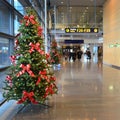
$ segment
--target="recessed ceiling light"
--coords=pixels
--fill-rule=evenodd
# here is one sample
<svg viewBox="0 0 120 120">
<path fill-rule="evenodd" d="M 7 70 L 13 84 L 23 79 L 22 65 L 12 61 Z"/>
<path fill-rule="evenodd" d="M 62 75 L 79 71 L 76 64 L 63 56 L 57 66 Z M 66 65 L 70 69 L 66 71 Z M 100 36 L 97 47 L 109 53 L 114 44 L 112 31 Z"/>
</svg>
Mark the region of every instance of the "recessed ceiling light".
<svg viewBox="0 0 120 120">
<path fill-rule="evenodd" d="M 63 4 L 63 1 L 61 1 L 61 4 Z"/>
</svg>

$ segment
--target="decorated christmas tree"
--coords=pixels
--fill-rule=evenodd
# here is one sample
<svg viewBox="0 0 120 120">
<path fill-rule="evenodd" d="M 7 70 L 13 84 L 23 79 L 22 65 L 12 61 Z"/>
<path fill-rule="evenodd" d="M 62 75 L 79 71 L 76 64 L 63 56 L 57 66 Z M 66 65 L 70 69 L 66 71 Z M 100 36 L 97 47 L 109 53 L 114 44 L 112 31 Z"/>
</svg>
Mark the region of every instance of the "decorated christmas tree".
<svg viewBox="0 0 120 120">
<path fill-rule="evenodd" d="M 15 48 L 14 52 L 10 57 L 12 64 L 10 68 L 9 67 L 9 72 L 7 76 L 6 77 L 5 84 L 5 88 L 4 86 L 5 91 L 2 95 L 9 100 L 17 100 L 18 105 L 19 104 L 30 104 L 28 103 L 39 104 L 44 103 L 47 98 L 52 95 L 57 93 L 57 88 L 55 82 L 56 79 L 53 73 L 48 62 L 50 55 L 44 52 L 44 41 L 42 37 L 42 29 L 39 22 L 36 13 L 30 8 L 26 10 L 27 15 L 25 15 L 20 23 L 19 32 L 20 33 L 16 35 L 15 44 Z"/>
<path fill-rule="evenodd" d="M 59 52 L 56 40 L 53 40 L 51 43 L 51 47 L 50 51 L 51 61 L 52 64 L 59 64 L 60 62 L 60 52 Z"/>
</svg>

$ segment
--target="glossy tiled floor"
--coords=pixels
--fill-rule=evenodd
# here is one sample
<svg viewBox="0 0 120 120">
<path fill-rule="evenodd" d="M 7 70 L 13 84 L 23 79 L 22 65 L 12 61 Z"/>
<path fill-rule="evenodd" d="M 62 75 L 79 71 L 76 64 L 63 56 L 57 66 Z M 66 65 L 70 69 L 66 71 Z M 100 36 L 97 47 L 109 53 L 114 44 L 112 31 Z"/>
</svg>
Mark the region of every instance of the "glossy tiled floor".
<svg viewBox="0 0 120 120">
<path fill-rule="evenodd" d="M 73 62 L 63 61 L 63 63 L 61 69 L 55 73 L 57 77 L 57 86 L 58 84 L 59 91 L 58 95 L 55 95 L 48 100 L 47 103 L 50 107 L 37 105 L 31 105 L 27 106 L 14 116 L 15 117 L 11 120 L 120 120 L 120 70 L 115 69 L 107 66 L 102 66 L 102 64 L 100 61 L 96 62 L 93 62 L 94 60 L 89 61 L 85 60 L 80 60 L 82 61 L 77 61 Z"/>
</svg>

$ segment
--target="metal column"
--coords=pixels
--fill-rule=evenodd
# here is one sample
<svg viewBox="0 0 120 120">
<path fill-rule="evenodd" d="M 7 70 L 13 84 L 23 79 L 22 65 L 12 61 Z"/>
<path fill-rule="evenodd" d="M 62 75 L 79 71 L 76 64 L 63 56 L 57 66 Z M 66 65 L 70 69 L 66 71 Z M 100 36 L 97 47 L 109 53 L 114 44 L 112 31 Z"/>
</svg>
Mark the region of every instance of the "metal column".
<svg viewBox="0 0 120 120">
<path fill-rule="evenodd" d="M 45 51 L 47 54 L 48 50 L 47 39 L 47 0 L 45 0 L 45 29 L 44 27 L 45 31 Z"/>
</svg>

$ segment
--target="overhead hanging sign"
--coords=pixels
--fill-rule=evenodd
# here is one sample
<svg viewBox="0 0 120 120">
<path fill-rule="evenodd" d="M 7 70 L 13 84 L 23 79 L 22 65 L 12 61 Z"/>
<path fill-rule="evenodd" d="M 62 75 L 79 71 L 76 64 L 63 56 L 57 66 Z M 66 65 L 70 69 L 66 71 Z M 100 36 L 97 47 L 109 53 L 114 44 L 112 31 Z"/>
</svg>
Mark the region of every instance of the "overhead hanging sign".
<svg viewBox="0 0 120 120">
<path fill-rule="evenodd" d="M 64 43 L 67 44 L 83 44 L 84 42 L 84 40 L 64 40 Z"/>
<path fill-rule="evenodd" d="M 99 29 L 97 28 L 65 28 L 65 33 L 98 33 L 99 31 Z"/>
</svg>

